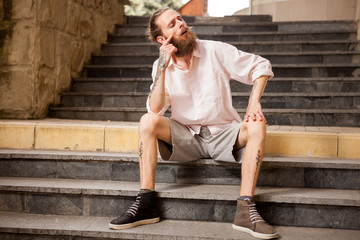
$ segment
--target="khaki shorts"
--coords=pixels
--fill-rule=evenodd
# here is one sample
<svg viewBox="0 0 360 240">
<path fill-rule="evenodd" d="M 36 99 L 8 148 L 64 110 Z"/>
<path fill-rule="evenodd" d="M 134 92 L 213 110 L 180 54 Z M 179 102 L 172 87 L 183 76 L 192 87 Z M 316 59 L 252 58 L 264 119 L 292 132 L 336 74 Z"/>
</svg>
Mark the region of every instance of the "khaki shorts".
<svg viewBox="0 0 360 240">
<path fill-rule="evenodd" d="M 200 133 L 193 136 L 189 129 L 176 121 L 168 119 L 170 126 L 172 146 L 161 140 L 158 140 L 159 150 L 161 156 L 163 160 L 176 161 L 183 162 L 192 161 L 200 159 L 208 159 L 210 158 L 217 161 L 234 162 L 241 162 L 242 155 L 245 148 L 234 151 L 232 151 L 240 130 L 240 124 L 235 124 L 226 129 L 225 129 L 215 136 L 211 136 L 209 129 L 206 127 L 201 127 Z"/>
</svg>

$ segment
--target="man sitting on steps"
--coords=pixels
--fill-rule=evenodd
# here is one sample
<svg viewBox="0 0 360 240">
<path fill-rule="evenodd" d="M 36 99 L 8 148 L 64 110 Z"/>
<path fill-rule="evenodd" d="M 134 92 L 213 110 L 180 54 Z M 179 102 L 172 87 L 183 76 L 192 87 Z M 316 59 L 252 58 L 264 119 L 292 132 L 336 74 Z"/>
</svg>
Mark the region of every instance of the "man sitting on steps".
<svg viewBox="0 0 360 240">
<path fill-rule="evenodd" d="M 128 211 L 118 218 L 110 222 L 109 227 L 113 229 L 126 229 L 140 225 L 158 222 L 160 214 L 156 203 L 155 182 L 155 170 L 157 162 L 157 142 L 162 159 L 172 161 L 192 161 L 203 158 L 211 158 L 218 161 L 237 161 L 242 163 L 240 196 L 237 200 L 237 210 L 234 217 L 233 228 L 237 230 L 249 233 L 256 237 L 267 239 L 279 237 L 276 230 L 262 219 L 256 209 L 253 199 L 256 184 L 263 156 L 266 131 L 266 120 L 263 114 L 260 100 L 268 79 L 274 76 L 270 62 L 262 57 L 237 50 L 234 46 L 222 42 L 198 40 L 193 32 L 178 13 L 168 7 L 156 11 L 150 18 L 148 33 L 151 40 L 160 43 L 160 50 L 159 59 L 154 62 L 152 75 L 153 81 L 147 102 L 148 113 L 141 118 L 139 125 L 139 145 L 140 191 L 135 202 Z M 230 78 L 246 84 L 253 84 L 252 90 L 243 122 L 232 105 L 232 97 L 230 87 Z M 171 104 L 171 119 L 162 116 Z"/>
</svg>

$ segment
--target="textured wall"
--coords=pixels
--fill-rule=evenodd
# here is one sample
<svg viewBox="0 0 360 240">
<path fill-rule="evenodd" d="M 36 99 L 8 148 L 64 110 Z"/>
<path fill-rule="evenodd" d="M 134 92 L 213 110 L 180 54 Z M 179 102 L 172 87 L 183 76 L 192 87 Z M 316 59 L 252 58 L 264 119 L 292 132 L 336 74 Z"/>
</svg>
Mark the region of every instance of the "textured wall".
<svg viewBox="0 0 360 240">
<path fill-rule="evenodd" d="M 60 102 L 59 96 L 60 92 L 70 87 L 72 77 L 76 77 L 80 75 L 84 64 L 91 59 L 91 54 L 99 51 L 102 42 L 106 42 L 107 34 L 113 30 L 115 23 L 125 23 L 123 5 L 127 1 L 115 0 L 0 0 L 0 118 L 17 118 L 21 119 L 46 117 L 49 104 Z"/>
</svg>

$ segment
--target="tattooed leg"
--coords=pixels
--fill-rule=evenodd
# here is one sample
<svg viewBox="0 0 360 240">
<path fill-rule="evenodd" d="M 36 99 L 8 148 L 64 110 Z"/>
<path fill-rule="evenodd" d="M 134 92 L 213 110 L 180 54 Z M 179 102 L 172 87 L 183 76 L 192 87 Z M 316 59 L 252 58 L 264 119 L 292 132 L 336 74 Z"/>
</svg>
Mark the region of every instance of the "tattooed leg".
<svg viewBox="0 0 360 240">
<path fill-rule="evenodd" d="M 153 114 L 148 113 L 143 116 L 140 121 L 139 126 L 139 159 L 140 181 L 140 189 L 155 189 L 155 171 L 157 163 L 157 139 L 160 139 L 170 144 L 171 144 L 170 135 L 170 128 L 168 120 L 163 117 Z"/>
<path fill-rule="evenodd" d="M 241 175 L 241 183 L 240 196 L 253 196 L 255 189 L 263 157 L 265 145 L 266 124 L 260 120 L 255 122 L 251 121 L 246 123 L 241 124 L 239 138 L 242 142 L 242 146 L 246 145 L 242 160 Z"/>
</svg>

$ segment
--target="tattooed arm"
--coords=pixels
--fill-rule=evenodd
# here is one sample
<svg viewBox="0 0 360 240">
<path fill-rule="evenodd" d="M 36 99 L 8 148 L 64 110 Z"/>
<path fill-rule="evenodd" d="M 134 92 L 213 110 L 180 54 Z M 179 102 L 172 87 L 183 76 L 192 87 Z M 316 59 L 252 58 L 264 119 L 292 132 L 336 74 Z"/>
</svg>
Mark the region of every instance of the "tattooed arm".
<svg viewBox="0 0 360 240">
<path fill-rule="evenodd" d="M 170 42 L 171 38 L 172 38 L 173 34 L 171 34 L 168 39 L 165 40 L 160 48 L 159 60 L 158 61 L 157 71 L 154 80 L 152 88 L 149 94 L 149 104 L 151 111 L 155 113 L 159 113 L 161 111 L 165 104 L 165 72 L 170 60 L 172 56 L 177 50 L 177 48 L 173 46 Z"/>
<path fill-rule="evenodd" d="M 248 106 L 246 112 L 244 119 L 247 123 L 251 118 L 255 122 L 257 118 L 260 121 L 264 120 L 266 123 L 266 120 L 262 111 L 262 108 L 260 103 L 260 99 L 263 93 L 269 77 L 267 76 L 261 76 L 254 81 L 254 85 L 253 85 L 251 94 L 250 94 Z"/>
</svg>

